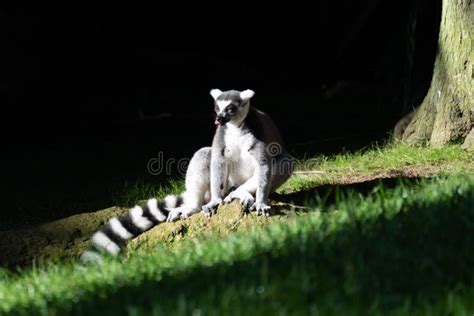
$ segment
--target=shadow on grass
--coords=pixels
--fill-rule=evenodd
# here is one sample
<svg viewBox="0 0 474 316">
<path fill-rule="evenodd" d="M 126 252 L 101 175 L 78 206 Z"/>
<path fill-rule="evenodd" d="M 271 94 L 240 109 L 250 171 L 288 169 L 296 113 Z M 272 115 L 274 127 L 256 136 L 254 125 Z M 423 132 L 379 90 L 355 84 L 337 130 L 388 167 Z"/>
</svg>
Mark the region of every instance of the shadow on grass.
<svg viewBox="0 0 474 316">
<path fill-rule="evenodd" d="M 407 303 L 412 307 L 435 302 L 451 293 L 461 293 L 473 285 L 474 277 L 472 270 L 474 263 L 474 210 L 473 191 L 463 197 L 445 198 L 436 204 L 420 203 L 389 218 L 384 214 L 375 217 L 359 218 L 345 224 L 339 229 L 325 233 L 317 232 L 284 240 L 284 246 L 272 252 L 257 253 L 252 259 L 198 268 L 173 275 L 164 275 L 160 281 L 146 279 L 135 286 L 131 284 L 120 288 L 102 288 L 103 295 L 90 295 L 75 303 L 72 310 L 83 314 L 104 312 L 111 314 L 124 311 L 125 305 L 129 312 L 197 313 L 238 314 L 246 313 L 259 314 L 287 312 L 305 314 L 328 311 L 338 314 L 348 310 L 352 313 L 367 314 L 370 310 L 383 313 Z M 329 228 L 322 226 L 322 231 Z M 70 311 L 70 306 L 63 309 Z M 474 308 L 473 302 L 469 308 Z M 370 185 L 366 188 L 370 192 Z"/>
<path fill-rule="evenodd" d="M 413 186 L 419 183 L 419 181 L 427 178 L 415 177 L 408 178 L 406 177 L 399 177 L 395 178 L 383 178 L 356 183 L 335 185 L 331 184 L 321 185 L 308 189 L 286 194 L 272 193 L 270 197 L 271 200 L 297 206 L 304 211 L 304 205 L 313 205 L 317 204 L 321 207 L 328 206 L 342 200 L 349 194 L 356 194 L 362 197 L 366 197 L 376 193 L 378 189 L 383 188 L 386 190 L 396 187 L 398 185 L 403 184 L 409 186 Z"/>
</svg>

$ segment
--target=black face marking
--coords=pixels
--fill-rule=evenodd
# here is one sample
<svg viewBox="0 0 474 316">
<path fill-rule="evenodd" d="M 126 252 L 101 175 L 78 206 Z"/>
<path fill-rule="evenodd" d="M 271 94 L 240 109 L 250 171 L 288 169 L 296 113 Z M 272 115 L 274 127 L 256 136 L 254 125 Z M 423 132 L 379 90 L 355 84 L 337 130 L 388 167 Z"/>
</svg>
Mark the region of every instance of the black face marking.
<svg viewBox="0 0 474 316">
<path fill-rule="evenodd" d="M 223 126 L 231 119 L 231 115 L 229 115 L 223 114 L 225 115 L 220 114 L 218 116 L 217 114 L 216 121 L 218 121 L 221 126 Z"/>
<path fill-rule="evenodd" d="M 238 109 L 238 106 L 235 104 L 231 103 L 231 104 L 225 107 L 223 111 L 219 112 L 218 108 L 216 111 L 216 119 L 222 126 L 224 125 L 232 119 L 236 113 Z"/>
<path fill-rule="evenodd" d="M 216 99 L 214 111 L 216 112 L 216 125 L 224 126 L 228 121 L 232 120 L 240 108 L 248 104 L 248 100 L 243 100 L 240 96 L 241 91 L 231 90 L 222 92 Z M 217 104 L 218 101 L 229 101 L 229 105 L 227 105 L 221 112 Z"/>
<path fill-rule="evenodd" d="M 226 112 L 230 114 L 234 114 L 236 112 L 237 108 L 237 106 L 233 104 L 228 105 L 225 109 L 225 113 Z"/>
</svg>

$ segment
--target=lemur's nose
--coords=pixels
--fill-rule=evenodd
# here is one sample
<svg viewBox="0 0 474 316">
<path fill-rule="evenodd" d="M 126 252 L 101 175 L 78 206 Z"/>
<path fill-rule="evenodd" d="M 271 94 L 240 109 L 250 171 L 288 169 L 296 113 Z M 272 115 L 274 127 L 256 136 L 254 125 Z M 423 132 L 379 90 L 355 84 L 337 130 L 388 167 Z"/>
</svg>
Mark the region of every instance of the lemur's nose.
<svg viewBox="0 0 474 316">
<path fill-rule="evenodd" d="M 215 124 L 218 125 L 222 125 L 223 121 L 224 123 L 224 118 L 221 116 L 217 116 L 215 120 Z"/>
</svg>

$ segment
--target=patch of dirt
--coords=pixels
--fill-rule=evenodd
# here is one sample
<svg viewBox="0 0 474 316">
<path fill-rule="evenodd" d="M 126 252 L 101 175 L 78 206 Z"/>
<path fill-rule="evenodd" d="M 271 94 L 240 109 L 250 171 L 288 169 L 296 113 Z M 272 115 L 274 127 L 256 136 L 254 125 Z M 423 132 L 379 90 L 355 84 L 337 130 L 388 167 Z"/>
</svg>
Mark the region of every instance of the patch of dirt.
<svg viewBox="0 0 474 316">
<path fill-rule="evenodd" d="M 454 163 L 450 164 L 441 164 L 443 165 L 425 164 L 411 165 L 385 171 L 369 173 L 370 174 L 355 174 L 354 172 L 342 175 L 333 176 L 333 180 L 328 181 L 332 184 L 349 184 L 365 182 L 380 179 L 405 178 L 425 178 L 446 173 L 450 173 L 457 168 L 459 164 Z M 301 177 L 310 178 L 316 176 L 324 176 L 326 172 L 317 170 L 304 171 L 295 171 L 295 175 Z M 474 173 L 474 163 L 468 164 L 462 163 L 466 170 L 470 170 L 471 173 Z"/>
<path fill-rule="evenodd" d="M 350 175 L 340 178 L 337 182 L 341 184 L 348 184 L 371 181 L 379 179 L 404 178 L 414 178 L 431 177 L 444 171 L 441 166 L 433 165 L 411 165 L 413 166 L 408 166 L 398 169 L 394 169 L 382 172 L 375 173 L 367 175 Z"/>
<path fill-rule="evenodd" d="M 12 267 L 16 265 L 23 266 L 31 265 L 33 261 L 38 262 L 46 260 L 61 260 L 74 257 L 81 253 L 87 246 L 90 238 L 97 228 L 105 224 L 109 218 L 125 213 L 128 210 L 115 207 L 111 207 L 97 212 L 80 214 L 48 223 L 25 229 L 4 231 L 0 231 L 0 262 L 3 267 Z"/>
</svg>

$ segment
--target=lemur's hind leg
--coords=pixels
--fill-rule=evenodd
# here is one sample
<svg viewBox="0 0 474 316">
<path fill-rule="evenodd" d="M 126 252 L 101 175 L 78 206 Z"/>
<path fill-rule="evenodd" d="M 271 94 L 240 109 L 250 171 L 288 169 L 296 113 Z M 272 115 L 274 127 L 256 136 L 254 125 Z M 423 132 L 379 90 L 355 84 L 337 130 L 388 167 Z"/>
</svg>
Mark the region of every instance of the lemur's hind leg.
<svg viewBox="0 0 474 316">
<path fill-rule="evenodd" d="M 293 172 L 295 164 L 295 160 L 292 156 L 287 153 L 281 155 L 278 159 L 272 158 L 271 162 L 270 181 L 270 187 L 268 192 L 269 194 L 274 192 L 285 182 L 286 182 Z M 257 215 L 270 216 L 270 205 L 265 203 L 255 203 L 251 206 L 249 210 L 251 211 L 255 210 Z"/>
<path fill-rule="evenodd" d="M 296 159 L 292 156 L 287 153 L 280 156 L 274 163 L 272 161 L 271 182 L 270 192 L 272 193 L 274 192 L 289 179 L 293 172 L 295 167 Z"/>
<path fill-rule="evenodd" d="M 177 207 L 170 210 L 167 220 L 169 222 L 179 219 L 184 219 L 200 211 L 201 211 L 202 205 L 208 202 L 210 185 L 210 169 L 211 147 L 204 147 L 197 151 L 193 156 L 190 162 L 186 173 L 185 186 L 185 192 L 181 195 L 183 199 L 182 204 Z"/>
</svg>

